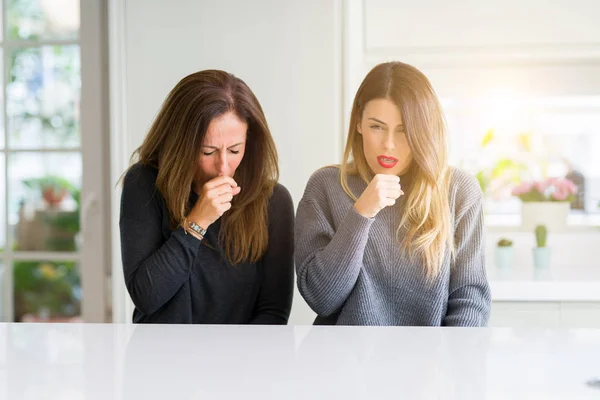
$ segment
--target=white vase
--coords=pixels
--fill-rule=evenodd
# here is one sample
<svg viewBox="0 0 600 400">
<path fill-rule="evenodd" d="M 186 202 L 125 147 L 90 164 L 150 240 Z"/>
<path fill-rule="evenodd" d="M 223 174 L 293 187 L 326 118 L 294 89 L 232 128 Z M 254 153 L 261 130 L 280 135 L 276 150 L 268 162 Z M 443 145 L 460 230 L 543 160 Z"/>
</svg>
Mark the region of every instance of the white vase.
<svg viewBox="0 0 600 400">
<path fill-rule="evenodd" d="M 512 267 L 514 263 L 514 248 L 511 246 L 501 247 L 497 246 L 495 249 L 495 255 L 494 260 L 496 268 L 502 268 L 500 269 L 508 268 Z"/>
<path fill-rule="evenodd" d="M 521 226 L 523 230 L 533 231 L 537 225 L 545 225 L 548 231 L 561 231 L 566 229 L 567 225 L 567 219 L 570 208 L 570 203 L 565 201 L 563 202 L 522 202 L 521 213 Z"/>
<path fill-rule="evenodd" d="M 551 254 L 551 249 L 547 247 L 534 247 L 533 250 L 534 268 L 548 268 L 550 264 Z"/>
</svg>

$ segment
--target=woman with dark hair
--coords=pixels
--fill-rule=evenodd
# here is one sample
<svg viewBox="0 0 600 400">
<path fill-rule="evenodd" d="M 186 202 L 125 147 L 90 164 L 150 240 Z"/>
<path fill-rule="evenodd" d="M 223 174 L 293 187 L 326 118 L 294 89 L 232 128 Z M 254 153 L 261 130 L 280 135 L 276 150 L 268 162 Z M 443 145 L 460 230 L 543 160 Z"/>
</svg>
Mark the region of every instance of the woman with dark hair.
<svg viewBox="0 0 600 400">
<path fill-rule="evenodd" d="M 181 80 L 169 94 L 141 146 L 133 153 L 131 166 L 124 175 L 120 219 L 122 259 L 126 286 L 135 306 L 133 321 L 155 323 L 268 324 L 286 324 L 290 313 L 293 291 L 293 205 L 289 192 L 279 182 L 277 152 L 262 109 L 254 94 L 242 80 L 224 71 L 204 70 L 190 75 Z"/>
</svg>

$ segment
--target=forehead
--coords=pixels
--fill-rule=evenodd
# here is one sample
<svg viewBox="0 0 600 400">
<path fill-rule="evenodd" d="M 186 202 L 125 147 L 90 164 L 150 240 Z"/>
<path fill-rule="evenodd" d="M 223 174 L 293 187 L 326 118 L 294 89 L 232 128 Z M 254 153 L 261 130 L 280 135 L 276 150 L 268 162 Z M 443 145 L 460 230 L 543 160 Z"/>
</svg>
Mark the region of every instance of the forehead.
<svg viewBox="0 0 600 400">
<path fill-rule="evenodd" d="M 204 139 L 204 145 L 213 145 L 235 143 L 245 140 L 246 134 L 248 128 L 247 123 L 231 112 L 229 112 L 214 118 L 210 123 Z"/>
<path fill-rule="evenodd" d="M 369 101 L 366 105 L 363 113 L 363 117 L 370 118 L 376 118 L 381 120 L 386 123 L 391 122 L 402 122 L 402 117 L 401 112 L 399 108 L 394 102 L 389 99 L 385 98 L 381 98 L 375 99 Z"/>
</svg>

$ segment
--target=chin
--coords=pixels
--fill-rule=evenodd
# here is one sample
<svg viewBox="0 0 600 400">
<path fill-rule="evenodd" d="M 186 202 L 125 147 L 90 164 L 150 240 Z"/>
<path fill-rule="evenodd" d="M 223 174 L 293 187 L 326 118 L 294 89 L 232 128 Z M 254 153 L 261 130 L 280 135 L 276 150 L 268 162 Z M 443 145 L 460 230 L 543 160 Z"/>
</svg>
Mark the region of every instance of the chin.
<svg viewBox="0 0 600 400">
<path fill-rule="evenodd" d="M 374 174 L 396 175 L 399 175 L 401 168 L 397 167 L 397 166 L 393 168 L 385 168 L 378 164 L 374 165 L 369 165 L 369 167 Z"/>
</svg>

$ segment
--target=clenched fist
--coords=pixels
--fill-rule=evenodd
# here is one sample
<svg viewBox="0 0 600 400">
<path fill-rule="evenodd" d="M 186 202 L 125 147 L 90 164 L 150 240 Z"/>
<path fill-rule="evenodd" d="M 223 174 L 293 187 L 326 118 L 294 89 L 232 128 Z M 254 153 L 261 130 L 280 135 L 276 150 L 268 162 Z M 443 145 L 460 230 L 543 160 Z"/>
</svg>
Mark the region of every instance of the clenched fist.
<svg viewBox="0 0 600 400">
<path fill-rule="evenodd" d="M 394 205 L 397 199 L 404 194 L 401 188 L 399 177 L 395 175 L 377 174 L 369 184 L 362 194 L 355 203 L 354 207 L 357 212 L 367 218 L 373 218 L 385 207 Z"/>
<path fill-rule="evenodd" d="M 234 196 L 240 193 L 241 188 L 237 184 L 231 177 L 221 176 L 213 179 L 205 183 L 202 188 L 201 192 L 197 201 L 187 218 L 196 223 L 205 229 L 222 216 L 225 212 L 231 208 L 231 202 Z"/>
</svg>

